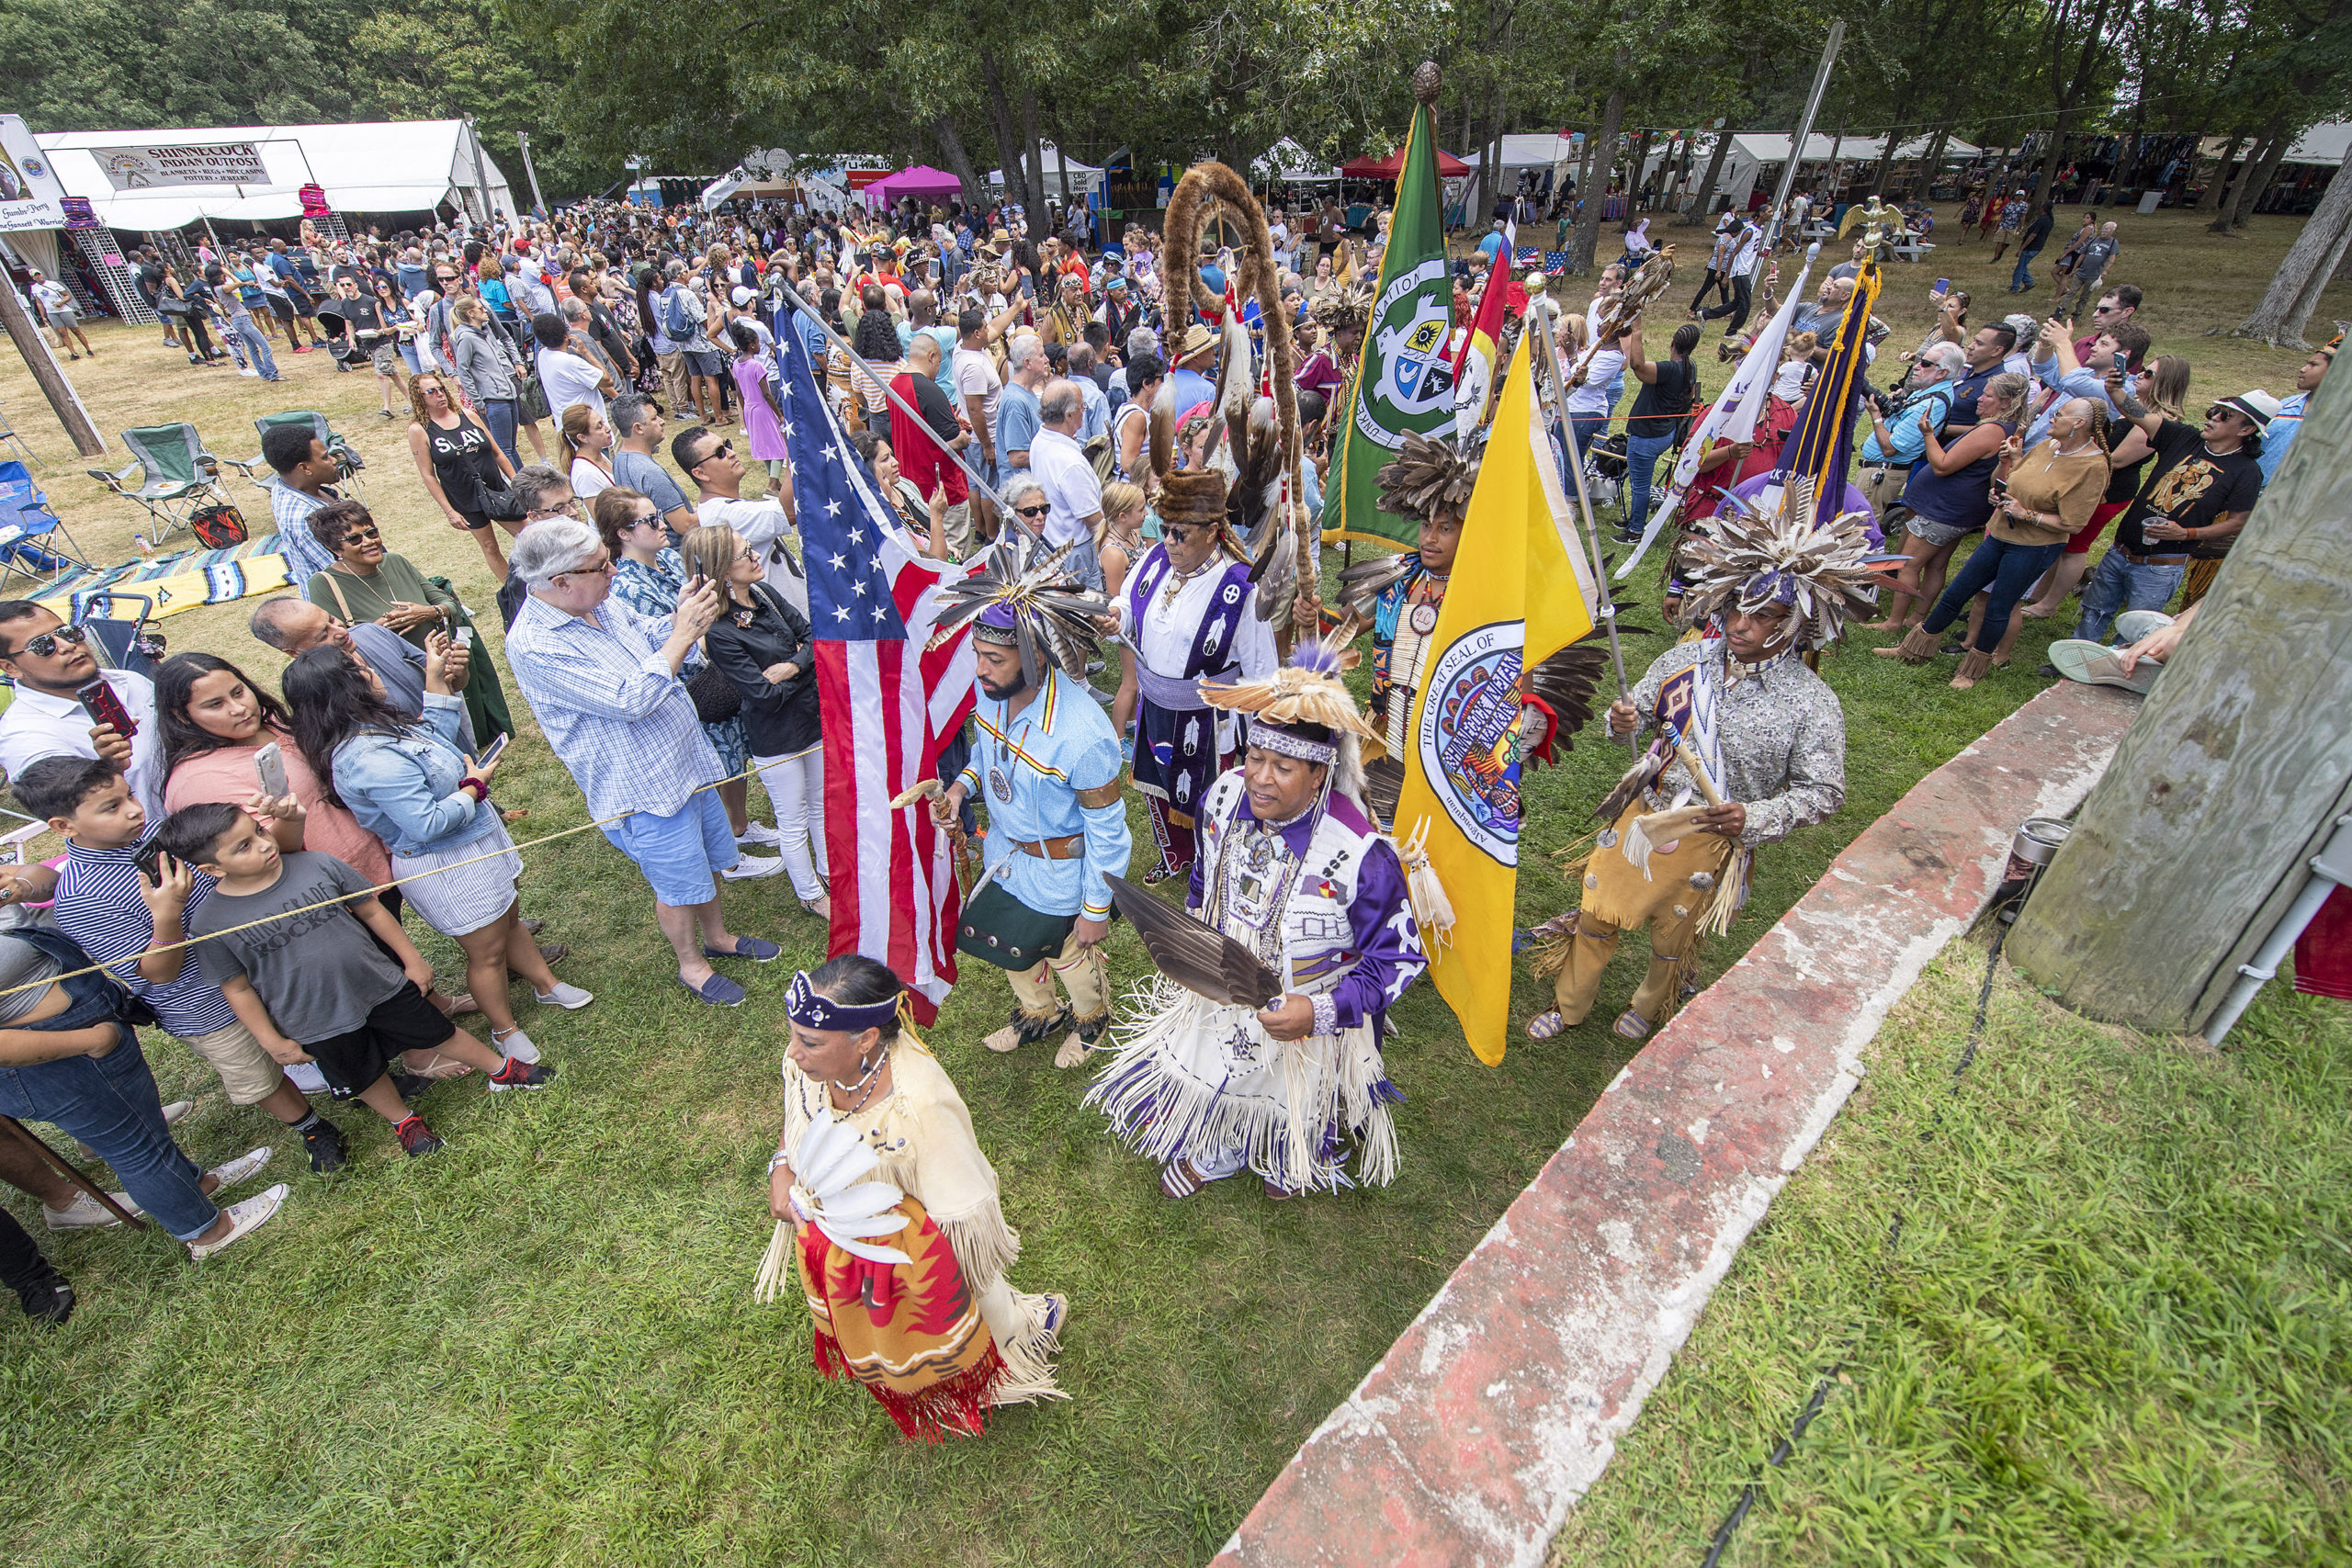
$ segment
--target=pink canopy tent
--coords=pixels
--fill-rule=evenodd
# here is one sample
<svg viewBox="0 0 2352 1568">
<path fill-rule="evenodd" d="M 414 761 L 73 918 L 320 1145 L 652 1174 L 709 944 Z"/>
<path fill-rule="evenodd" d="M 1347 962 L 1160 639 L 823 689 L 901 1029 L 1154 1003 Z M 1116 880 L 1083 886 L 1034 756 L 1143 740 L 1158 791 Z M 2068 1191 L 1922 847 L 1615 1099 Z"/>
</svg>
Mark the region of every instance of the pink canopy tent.
<svg viewBox="0 0 2352 1568">
<path fill-rule="evenodd" d="M 962 183 L 953 175 L 928 165 L 918 164 L 903 169 L 865 187 L 864 194 L 871 205 L 891 204 L 902 198 L 911 197 L 920 200 L 947 200 L 961 196 Z"/>
</svg>

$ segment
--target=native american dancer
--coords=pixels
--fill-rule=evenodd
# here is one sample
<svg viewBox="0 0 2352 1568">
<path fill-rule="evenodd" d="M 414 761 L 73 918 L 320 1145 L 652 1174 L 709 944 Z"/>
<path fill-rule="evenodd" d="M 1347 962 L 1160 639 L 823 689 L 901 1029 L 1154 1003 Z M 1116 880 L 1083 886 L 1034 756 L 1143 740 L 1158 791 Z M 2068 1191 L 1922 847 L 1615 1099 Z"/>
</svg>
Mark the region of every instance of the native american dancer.
<svg viewBox="0 0 2352 1568">
<path fill-rule="evenodd" d="M 970 1115 L 946 1072 L 902 1019 L 900 983 L 884 964 L 848 953 L 796 976 L 786 1001 L 792 1042 L 783 1064 L 784 1127 L 769 1174 L 771 1210 L 778 1223 L 754 1295 L 764 1303 L 785 1291 L 789 1255 L 812 1318 L 817 1370 L 865 1386 L 907 1436 L 936 1441 L 945 1435 L 979 1435 L 990 1406 L 1061 1397 L 1052 1361 L 1069 1310 L 1065 1296 L 1018 1293 L 1005 1278 L 1021 1247 L 1001 1208 L 998 1178 L 978 1145 Z"/>
<path fill-rule="evenodd" d="M 1230 713 L 1214 709 L 1200 695 L 1200 682 L 1263 681 L 1279 664 L 1272 626 L 1258 615 L 1258 588 L 1251 582 L 1251 564 L 1228 549 L 1223 502 L 1206 520 L 1163 501 L 1162 537 L 1131 572 L 1119 604 L 1121 629 L 1136 684 L 1136 730 L 1133 778 L 1145 801 L 1158 848 L 1157 863 L 1143 879 L 1149 884 L 1187 871 L 1195 857 L 1195 818 L 1209 784 L 1230 766 L 1237 753 L 1238 720 Z"/>
<path fill-rule="evenodd" d="M 1690 612 L 1707 635 L 1672 648 L 1651 665 L 1629 700 L 1611 705 L 1609 727 L 1619 737 L 1655 728 L 1659 737 L 1601 807 L 1604 827 L 1584 868 L 1582 905 L 1530 933 L 1544 945 L 1534 968 L 1555 976 L 1556 1008 L 1530 1021 L 1530 1037 L 1545 1040 L 1586 1019 L 1623 930 L 1646 925 L 1652 951 L 1647 975 L 1613 1028 L 1621 1039 L 1642 1041 L 1697 987 L 1691 974 L 1702 936 L 1724 931 L 1746 898 L 1752 850 L 1834 813 L 1844 803 L 1844 726 L 1838 699 L 1799 654 L 1834 640 L 1846 619 L 1869 606 L 1868 537 L 1850 513 L 1816 532 L 1809 511 L 1786 522 L 1729 507 L 1709 520 L 1685 558 Z"/>
<path fill-rule="evenodd" d="M 1129 1145 L 1162 1166 L 1161 1190 L 1178 1200 L 1248 1167 L 1276 1199 L 1351 1184 L 1344 1167 L 1351 1141 L 1357 1149 L 1353 1180 L 1384 1186 L 1394 1178 L 1398 1157 L 1391 1106 L 1397 1099 L 1381 1055 L 1386 1011 L 1427 965 L 1397 854 L 1363 810 L 1359 739 L 1371 730 L 1339 676 L 1342 656 L 1316 641 L 1272 679 L 1204 692 L 1212 705 L 1253 715 L 1244 764 L 1216 780 L 1203 806 L 1201 852 L 1193 867 L 1187 903 L 1199 919 L 1250 950 L 1275 976 L 1283 995 L 1261 1010 L 1214 1000 L 1160 977 L 1145 996 L 1146 1014 L 1118 1033 L 1115 1053 L 1087 1093 Z"/>
<path fill-rule="evenodd" d="M 1066 1031 L 1056 1066 L 1075 1067 L 1110 1023 L 1106 972 L 1100 948 L 1113 906 L 1103 874 L 1125 873 L 1133 849 L 1121 793 L 1121 748 L 1109 718 L 1082 680 L 1107 604 L 1059 574 L 1060 552 L 1023 573 L 1011 550 L 1000 544 L 979 573 L 940 591 L 956 606 L 942 616 L 936 641 L 972 618 L 978 687 L 973 752 L 961 775 L 931 805 L 935 822 L 952 829 L 967 798 L 982 799 L 989 814 L 983 886 L 967 897 L 958 928 L 957 951 L 1007 970 L 1016 1003 L 1009 1022 L 983 1041 L 990 1050 L 1005 1053 Z M 1056 999 L 1056 978 L 1069 999 Z"/>
</svg>

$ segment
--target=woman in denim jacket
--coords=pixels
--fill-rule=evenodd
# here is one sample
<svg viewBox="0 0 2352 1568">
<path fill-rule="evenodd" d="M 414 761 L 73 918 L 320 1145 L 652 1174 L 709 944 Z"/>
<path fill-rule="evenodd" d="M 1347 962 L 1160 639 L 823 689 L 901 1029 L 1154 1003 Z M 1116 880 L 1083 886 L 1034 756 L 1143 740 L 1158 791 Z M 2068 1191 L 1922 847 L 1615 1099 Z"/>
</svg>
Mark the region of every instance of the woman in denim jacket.
<svg viewBox="0 0 2352 1568">
<path fill-rule="evenodd" d="M 462 700 L 451 692 L 445 663 L 449 639 L 438 631 L 427 637 L 423 717 L 413 721 L 387 704 L 380 678 L 330 644 L 313 649 L 288 665 L 283 682 L 298 745 L 328 795 L 384 841 L 406 899 L 434 929 L 458 942 L 475 1000 L 492 1025 L 492 1043 L 507 1056 L 537 1062 L 538 1050 L 516 1023 L 507 998 L 510 971 L 528 978 L 540 1003 L 569 1009 L 585 1007 L 592 994 L 556 981 L 534 940 L 519 922 L 515 888 L 522 864 L 499 812 L 486 798 L 496 763 L 481 767 L 458 746 Z"/>
</svg>

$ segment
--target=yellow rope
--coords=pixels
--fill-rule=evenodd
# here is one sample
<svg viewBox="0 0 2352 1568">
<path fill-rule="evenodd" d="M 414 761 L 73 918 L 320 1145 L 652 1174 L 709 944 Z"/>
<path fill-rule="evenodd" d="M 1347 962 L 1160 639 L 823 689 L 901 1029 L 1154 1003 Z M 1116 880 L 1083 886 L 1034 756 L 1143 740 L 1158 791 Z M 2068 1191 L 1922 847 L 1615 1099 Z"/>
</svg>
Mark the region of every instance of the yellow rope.
<svg viewBox="0 0 2352 1568">
<path fill-rule="evenodd" d="M 161 947 L 150 947 L 117 960 L 112 964 L 133 963 L 143 956 L 180 952 L 208 941 L 380 893 L 411 883 L 532 848 L 592 829 L 598 829 L 640 813 L 634 809 L 601 819 L 561 829 L 525 842 L 373 886 L 363 892 L 288 910 Z M 102 972 L 121 984 L 109 964 L 95 964 L 43 979 L 0 989 L 0 998 L 28 990 L 42 990 L 64 979 Z M 752 777 L 759 770 L 748 767 L 744 772 L 695 788 L 690 795 Z"/>
</svg>

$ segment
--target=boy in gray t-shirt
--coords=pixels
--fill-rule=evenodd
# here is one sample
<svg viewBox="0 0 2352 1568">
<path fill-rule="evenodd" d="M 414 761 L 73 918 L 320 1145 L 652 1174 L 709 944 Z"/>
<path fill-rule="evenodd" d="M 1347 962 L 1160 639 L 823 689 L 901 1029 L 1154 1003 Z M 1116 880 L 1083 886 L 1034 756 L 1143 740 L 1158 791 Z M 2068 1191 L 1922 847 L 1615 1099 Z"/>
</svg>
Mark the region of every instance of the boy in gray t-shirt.
<svg viewBox="0 0 2352 1568">
<path fill-rule="evenodd" d="M 250 815 L 236 807 L 215 803 L 187 807 L 164 821 L 156 839 L 168 852 L 216 878 L 214 892 L 188 918 L 207 978 L 220 986 L 242 1021 L 282 1064 L 315 1060 L 334 1096 L 357 1099 L 388 1119 L 412 1158 L 439 1149 L 443 1143 L 404 1103 L 390 1074 L 402 1051 L 436 1049 L 487 1073 L 490 1091 L 544 1087 L 553 1068 L 506 1057 L 457 1028 L 424 998 L 433 971 L 362 875 L 333 855 L 305 850 L 283 853 Z"/>
</svg>

